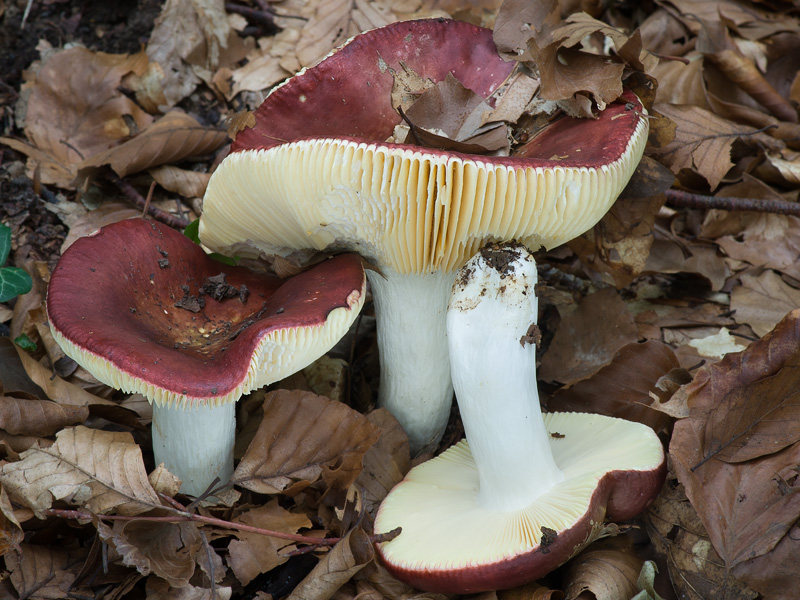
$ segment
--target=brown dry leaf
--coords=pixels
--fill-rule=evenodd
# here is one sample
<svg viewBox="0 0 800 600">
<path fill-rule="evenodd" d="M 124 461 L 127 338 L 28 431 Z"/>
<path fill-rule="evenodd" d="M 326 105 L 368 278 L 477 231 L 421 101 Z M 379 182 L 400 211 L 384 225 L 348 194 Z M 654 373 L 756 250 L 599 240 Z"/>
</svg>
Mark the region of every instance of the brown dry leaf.
<svg viewBox="0 0 800 600">
<path fill-rule="evenodd" d="M 717 291 L 722 289 L 730 274 L 730 270 L 716 245 L 699 241 L 690 241 L 683 239 L 668 238 L 657 232 L 645 266 L 645 271 L 649 273 L 673 274 L 680 273 L 694 273 L 702 276 L 709 282 L 711 290 Z"/>
<path fill-rule="evenodd" d="M 186 170 L 172 165 L 162 165 L 162 166 L 150 169 L 149 173 L 160 186 L 167 190 L 178 194 L 186 198 L 201 198 L 204 194 L 210 177 L 209 173 Z"/>
<path fill-rule="evenodd" d="M 797 568 L 797 558 L 800 554 L 800 524 L 795 523 L 787 535 L 783 537 L 773 550 L 769 553 L 738 564 L 733 570 L 734 576 L 742 581 L 751 588 L 761 593 L 763 597 L 772 600 L 795 600 L 800 584 L 800 573 Z"/>
<path fill-rule="evenodd" d="M 259 534 L 242 531 L 233 531 L 237 539 L 231 541 L 228 546 L 228 562 L 238 580 L 245 586 L 257 576 L 288 561 L 289 553 L 296 547 L 285 540 Z M 309 528 L 313 525 L 306 515 L 289 512 L 278 505 L 277 500 L 273 500 L 265 505 L 242 513 L 233 521 L 258 528 L 294 534 L 302 528 Z"/>
<path fill-rule="evenodd" d="M 347 384 L 349 373 L 349 365 L 344 359 L 331 357 L 327 355 L 323 355 L 302 371 L 312 391 L 318 395 L 322 395 L 339 402 L 346 402 Z"/>
<path fill-rule="evenodd" d="M 768 335 L 750 345 L 744 352 L 728 355 L 719 362 L 701 369 L 687 388 L 690 417 L 676 423 L 670 447 L 670 452 L 677 475 L 704 525 L 714 546 L 728 570 L 743 562 L 769 553 L 791 529 L 800 514 L 800 496 L 796 489 L 800 459 L 800 443 L 791 442 L 798 432 L 795 412 L 797 389 L 797 340 L 800 333 L 800 310 L 791 313 Z M 727 460 L 752 459 L 735 465 L 718 459 L 723 457 Z M 768 416 L 771 412 L 777 414 L 774 421 Z"/>
<path fill-rule="evenodd" d="M 180 587 L 171 587 L 167 581 L 157 578 L 151 577 L 147 579 L 146 588 L 147 600 L 230 600 L 233 591 L 232 587 L 216 585 L 214 589 L 187 584 Z"/>
<path fill-rule="evenodd" d="M 25 370 L 32 381 L 40 386 L 47 398 L 60 404 L 78 406 L 89 406 L 95 404 L 102 404 L 113 405 L 113 402 L 92 394 L 80 387 L 54 375 L 51 368 L 45 366 L 35 360 L 20 348 L 16 348 L 20 360 Z"/>
<path fill-rule="evenodd" d="M 26 543 L 21 545 L 21 552 L 13 551 L 4 557 L 10 580 L 20 599 L 24 598 L 34 600 L 62 600 L 68 597 L 68 593 L 77 591 L 71 587 L 75 577 L 74 571 L 78 568 L 85 557 L 76 555 L 57 547 L 35 545 Z"/>
<path fill-rule="evenodd" d="M 741 285 L 734 287 L 731 293 L 731 309 L 735 311 L 733 316 L 737 323 L 749 325 L 757 335 L 763 336 L 775 327 L 778 322 L 787 314 L 800 305 L 800 291 L 784 282 L 780 276 L 771 270 L 766 270 L 759 275 L 749 274 L 740 275 Z"/>
<path fill-rule="evenodd" d="M 586 296 L 578 307 L 571 313 L 564 315 L 552 341 L 542 360 L 538 373 L 541 379 L 548 382 L 557 381 L 567 385 L 589 376 L 611 360 L 614 354 L 625 345 L 637 341 L 637 330 L 632 316 L 628 311 L 626 306 L 615 289 L 607 288 Z"/>
<path fill-rule="evenodd" d="M 715 241 L 730 258 L 744 261 L 754 266 L 775 270 L 796 279 L 800 279 L 800 263 L 797 259 L 800 254 L 800 218 L 794 216 L 765 213 L 745 213 L 725 218 L 733 224 L 737 222 L 741 224 L 740 229 L 719 237 Z"/>
<path fill-rule="evenodd" d="M 67 234 L 61 247 L 61 254 L 77 239 L 92 234 L 104 226 L 129 218 L 141 217 L 142 211 L 131 207 L 129 204 L 117 202 L 105 202 L 95 210 L 85 211 L 83 215 L 72 220 Z"/>
<path fill-rule="evenodd" d="M 155 166 L 179 161 L 191 157 L 209 154 L 225 143 L 227 139 L 227 132 L 202 126 L 191 116 L 177 109 L 169 112 L 143 131 L 136 137 L 118 146 L 92 156 L 79 165 L 78 179 L 85 179 L 99 166 L 109 165 L 120 178 Z"/>
<path fill-rule="evenodd" d="M 14 512 L 13 507 L 2 485 L 0 485 L 0 557 L 8 553 L 13 550 L 21 551 L 20 545 L 24 538 L 24 533 L 18 520 Z"/>
<path fill-rule="evenodd" d="M 121 79 L 128 73 L 143 69 L 146 62 L 145 55 L 116 55 L 93 52 L 85 48 L 75 47 L 53 54 L 37 73 L 27 105 L 25 132 L 30 143 L 48 158 L 41 155 L 32 157 L 41 164 L 42 183 L 52 183 L 64 188 L 70 188 L 70 179 L 66 175 L 75 173 L 78 163 L 123 141 L 150 124 L 153 119 L 119 91 Z"/>
<path fill-rule="evenodd" d="M 533 582 L 520 587 L 507 590 L 500 590 L 496 592 L 497 600 L 562 600 L 565 594 L 560 590 L 554 590 L 544 586 L 537 582 Z"/>
<path fill-rule="evenodd" d="M 301 66 L 305 67 L 315 65 L 332 50 L 342 44 L 351 37 L 363 31 L 380 27 L 398 21 L 391 9 L 391 3 L 378 0 L 326 0 L 313 2 L 313 12 L 301 31 L 295 51 Z"/>
<path fill-rule="evenodd" d="M 353 529 L 344 537 L 327 553 L 307 576 L 299 583 L 286 600 L 327 600 L 333 596 L 337 590 L 374 558 L 374 548 L 368 536 L 360 526 Z"/>
<path fill-rule="evenodd" d="M 124 565 L 134 568 L 143 575 L 155 574 L 167 581 L 172 587 L 186 586 L 195 570 L 197 560 L 201 554 L 206 555 L 197 525 L 190 522 L 171 523 L 136 520 L 134 521 L 115 521 L 113 528 L 101 522 L 97 523 L 98 534 L 102 540 L 116 550 L 122 558 Z M 168 516 L 167 511 L 158 509 L 148 515 L 153 516 Z"/>
<path fill-rule="evenodd" d="M 151 112 L 165 112 L 192 93 L 198 83 L 202 80 L 209 82 L 213 71 L 219 66 L 221 58 L 232 36 L 236 35 L 229 26 L 223 0 L 167 0 L 150 35 L 146 50 L 147 55 L 151 61 L 146 72 L 141 77 L 129 78 L 126 83 L 136 91 L 137 100 Z"/>
<path fill-rule="evenodd" d="M 656 386 L 660 379 L 679 367 L 678 361 L 670 347 L 659 341 L 649 340 L 642 343 L 632 343 L 622 347 L 614 356 L 610 363 L 586 379 L 579 381 L 569 388 L 562 388 L 555 392 L 548 403 L 549 410 L 600 413 L 646 424 L 659 432 L 670 422 L 669 416 L 655 409 L 652 396 L 659 391 Z"/>
<path fill-rule="evenodd" d="M 531 60 L 532 56 L 528 52 L 528 43 L 533 31 L 537 31 L 547 25 L 553 26 L 561 21 L 560 8 L 556 0 L 543 0 L 539 2 L 531 2 L 527 0 L 506 0 L 501 6 L 497 14 L 493 30 L 493 39 L 500 53 L 508 60 Z"/>
<path fill-rule="evenodd" d="M 752 128 L 736 124 L 699 107 L 691 106 L 656 103 L 653 109 L 677 124 L 675 139 L 664 147 L 650 147 L 648 153 L 677 174 L 683 169 L 694 170 L 707 180 L 711 189 L 715 190 L 733 165 L 731 158 L 731 147 L 738 138 L 755 132 Z"/>
<path fill-rule="evenodd" d="M 386 408 L 380 408 L 370 412 L 367 416 L 368 420 L 380 428 L 381 432 L 379 439 L 366 453 L 363 460 L 363 467 L 354 484 L 364 491 L 364 504 L 366 512 L 374 517 L 381 502 L 395 485 L 400 482 L 410 468 L 410 452 L 407 434 L 394 416 Z"/>
<path fill-rule="evenodd" d="M 52 435 L 64 427 L 84 422 L 89 417 L 89 409 L 85 406 L 66 405 L 44 400 L 25 399 L 8 396 L 0 396 L 0 428 L 13 435 L 23 435 L 44 437 Z"/>
<path fill-rule="evenodd" d="M 632 543 L 628 537 L 616 537 L 595 542 L 568 563 L 564 577 L 566 598 L 570 600 L 574 600 L 587 593 L 592 594 L 596 600 L 617 600 L 623 598 L 632 598 L 639 590 L 637 580 L 644 561 L 634 553 Z"/>
<path fill-rule="evenodd" d="M 120 514 L 133 515 L 147 511 L 159 505 L 159 500 L 148 480 L 143 464 L 141 450 L 129 433 L 102 431 L 80 426 L 64 429 L 57 434 L 55 444 L 47 448 L 32 448 L 22 453 L 19 461 L 5 464 L 0 471 L 0 482 L 13 500 L 34 510 L 39 517 L 43 519 L 43 511 L 49 508 L 54 500 L 64 499 L 98 514 L 114 511 Z"/>
<path fill-rule="evenodd" d="M 627 187 L 603 218 L 595 227 L 567 244 L 583 262 L 598 272 L 611 274 L 616 287 L 620 289 L 628 285 L 644 271 L 653 241 L 653 228 L 656 214 L 665 201 L 664 191 L 672 185 L 674 177 L 666 168 L 648 157 L 643 158 Z"/>
<path fill-rule="evenodd" d="M 764 371 L 774 372 L 773 375 L 748 379 L 745 375 L 732 390 L 719 395 L 710 390 L 704 392 L 714 395 L 714 402 L 706 417 L 703 439 L 702 463 L 712 458 L 719 461 L 739 463 L 778 452 L 800 440 L 800 353 L 792 354 L 784 358 L 780 352 L 781 363 L 773 363 L 773 348 L 795 343 L 797 338 L 792 338 L 799 329 L 800 311 L 795 311 L 786 318 L 768 335 L 761 340 L 753 343 L 739 356 L 730 356 L 733 362 L 724 366 L 729 368 L 741 362 L 750 365 L 763 364 Z M 736 379 L 737 371 L 726 375 L 732 379 Z M 692 398 L 690 394 L 689 404 L 691 410 Z"/>
<path fill-rule="evenodd" d="M 330 487 L 337 489 L 347 489 L 361 471 L 363 454 L 377 441 L 381 429 L 369 422 L 364 416 L 345 405 L 308 392 L 279 390 L 266 394 L 263 409 L 264 415 L 256 435 L 238 465 L 232 479 L 233 483 L 259 493 L 280 493 L 291 487 L 294 493 L 321 479 Z"/>
<path fill-rule="evenodd" d="M 661 493 L 643 514 L 648 534 L 656 554 L 666 562 L 672 584 L 679 597 L 689 600 L 705 600 L 720 598 L 735 600 L 753 600 L 758 595 L 735 579 L 726 568 L 711 543 L 705 529 L 696 512 L 686 497 L 682 486 L 678 485 L 671 473 Z"/>
<path fill-rule="evenodd" d="M 493 110 L 482 96 L 467 88 L 449 72 L 445 79 L 424 90 L 404 112 L 406 122 L 411 128 L 411 132 L 405 141 L 425 146 L 476 154 L 483 154 L 493 152 L 508 153 L 510 146 L 508 129 L 506 125 L 498 122 L 485 124 L 485 119 Z"/>
</svg>

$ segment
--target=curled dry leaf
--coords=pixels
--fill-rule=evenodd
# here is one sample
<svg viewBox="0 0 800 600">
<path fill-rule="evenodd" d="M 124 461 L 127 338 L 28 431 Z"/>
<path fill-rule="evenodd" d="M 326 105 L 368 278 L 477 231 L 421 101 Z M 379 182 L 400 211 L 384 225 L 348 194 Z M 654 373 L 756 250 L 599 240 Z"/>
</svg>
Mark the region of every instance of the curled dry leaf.
<svg viewBox="0 0 800 600">
<path fill-rule="evenodd" d="M 72 587 L 75 576 L 74 570 L 84 559 L 86 555 L 74 554 L 59 548 L 29 544 L 21 544 L 21 551 L 12 551 L 4 557 L 10 580 L 17 593 L 17 598 L 51 599 L 55 600 L 68 597 L 68 593 L 77 591 Z"/>
<path fill-rule="evenodd" d="M 685 495 L 683 489 L 671 474 L 661 493 L 644 513 L 645 524 L 656 554 L 666 563 L 672 584 L 679 597 L 694 600 L 724 598 L 734 600 L 753 600 L 757 594 L 732 577 L 712 545 L 704 527 L 697 514 Z"/>
<path fill-rule="evenodd" d="M 145 129 L 136 137 L 110 149 L 87 158 L 79 166 L 78 179 L 82 180 L 89 176 L 97 167 L 108 165 L 120 177 L 160 165 L 211 153 L 226 142 L 227 134 L 223 131 L 203 126 L 188 114 L 176 109 L 169 112 Z"/>
<path fill-rule="evenodd" d="M 142 520 L 116 521 L 112 527 L 101 522 L 97 524 L 98 534 L 103 541 L 113 547 L 121 555 L 123 564 L 135 569 L 144 576 L 153 573 L 164 579 L 172 586 L 178 588 L 187 585 L 195 570 L 197 560 L 203 555 L 204 560 L 206 554 L 197 525 L 191 522 L 167 523 Z M 167 516 L 167 511 L 158 508 L 148 516 Z"/>
<path fill-rule="evenodd" d="M 687 389 L 690 416 L 676 423 L 670 447 L 676 473 L 706 529 L 715 549 L 729 571 L 744 562 L 770 553 L 789 532 L 800 514 L 800 498 L 797 466 L 800 461 L 800 403 L 797 398 L 800 387 L 797 342 L 800 331 L 800 309 L 789 314 L 775 329 L 762 339 L 752 343 L 744 352 L 728 355 L 719 362 L 701 369 Z M 768 563 L 775 569 L 784 568 L 774 560 Z"/>
<path fill-rule="evenodd" d="M 644 561 L 634 553 L 632 543 L 628 537 L 616 537 L 595 542 L 568 563 L 564 577 L 566 598 L 572 600 L 581 597 L 585 593 L 591 593 L 596 600 L 615 600 L 623 598 L 632 598 L 639 590 L 637 580 Z"/>
<path fill-rule="evenodd" d="M 333 596 L 337 590 L 374 558 L 374 548 L 366 532 L 359 526 L 347 533 L 320 561 L 308 575 L 304 578 L 287 598 L 287 600 L 327 600 Z"/>
<path fill-rule="evenodd" d="M 380 428 L 369 422 L 364 416 L 345 405 L 308 392 L 277 390 L 266 395 L 263 410 L 263 419 L 255 436 L 236 469 L 232 479 L 233 483 L 259 493 L 297 492 L 320 479 L 329 487 L 336 489 L 346 489 L 356 478 L 362 467 L 362 459 L 367 450 L 379 439 Z"/>
<path fill-rule="evenodd" d="M 64 405 L 49 401 L 17 398 L 10 396 L 0 396 L 0 428 L 11 434 L 43 437 L 52 435 L 66 426 L 82 423 L 89 415 L 89 410 L 86 406 Z"/>
<path fill-rule="evenodd" d="M 758 336 L 763 336 L 773 329 L 783 317 L 800 304 L 800 290 L 787 284 L 778 274 L 770 270 L 766 270 L 759 275 L 751 274 L 744 274 L 740 276 L 741 285 L 734 287 L 731 293 L 731 299 L 730 303 L 734 318 L 738 324 L 748 324 Z"/>
<path fill-rule="evenodd" d="M 149 170 L 149 173 L 158 184 L 165 189 L 187 198 L 203 197 L 210 176 L 210 173 L 205 173 L 183 169 L 170 165 L 164 165 Z"/>
<path fill-rule="evenodd" d="M 151 117 L 119 91 L 121 79 L 125 74 L 142 70 L 148 61 L 144 55 L 115 55 L 91 51 L 85 48 L 75 47 L 53 54 L 37 73 L 28 99 L 25 131 L 33 153 L 22 147 L 16 148 L 29 155 L 40 168 L 42 182 L 69 189 L 79 163 L 89 157 L 105 150 L 134 135 L 137 129 L 143 129 L 152 121 Z"/>
<path fill-rule="evenodd" d="M 114 511 L 120 514 L 133 515 L 147 511 L 159 505 L 159 499 L 149 482 L 143 464 L 141 450 L 129 433 L 109 432 L 79 426 L 61 430 L 56 436 L 56 442 L 48 448 L 32 448 L 22 453 L 19 461 L 4 464 L 0 473 L 0 482 L 14 502 L 33 509 L 38 517 L 43 518 L 43 511 L 51 507 L 53 501 L 63 499 L 98 514 Z"/>
<path fill-rule="evenodd" d="M 247 585 L 258 575 L 266 572 L 286 562 L 295 546 L 285 540 L 245 531 L 233 531 L 236 538 L 228 544 L 229 564 L 237 578 L 243 585 Z M 294 534 L 302 528 L 309 528 L 312 524 L 306 515 L 290 512 L 279 506 L 277 500 L 273 500 L 265 505 L 249 510 L 238 516 L 234 521 L 258 528 Z"/>
</svg>

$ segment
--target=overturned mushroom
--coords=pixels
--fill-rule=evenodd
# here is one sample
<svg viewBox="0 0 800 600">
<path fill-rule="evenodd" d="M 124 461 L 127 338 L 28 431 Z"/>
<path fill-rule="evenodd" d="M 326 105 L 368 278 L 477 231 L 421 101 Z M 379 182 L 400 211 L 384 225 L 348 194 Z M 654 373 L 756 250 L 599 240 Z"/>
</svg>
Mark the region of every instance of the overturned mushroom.
<svg viewBox="0 0 800 600">
<path fill-rule="evenodd" d="M 630 520 L 658 494 L 665 476 L 665 457 L 661 442 L 651 428 L 641 424 L 596 414 L 560 413 L 541 414 L 535 375 L 535 345 L 530 341 L 537 315 L 535 262 L 529 252 L 520 245 L 493 245 L 483 250 L 464 266 L 454 286 L 447 313 L 447 331 L 454 386 L 467 438 L 435 458 L 412 469 L 381 503 L 375 522 L 377 533 L 401 527 L 403 532 L 393 540 L 378 545 L 379 554 L 391 574 L 423 590 L 461 594 L 514 587 L 542 577 L 580 551 L 603 531 L 605 520 Z"/>
<path fill-rule="evenodd" d="M 66 353 L 104 384 L 127 392 L 141 393 L 154 404 L 152 430 L 155 459 L 183 480 L 182 492 L 199 496 L 217 476 L 224 484 L 232 475 L 235 420 L 234 405 L 239 396 L 301 370 L 331 348 L 347 330 L 363 305 L 366 281 L 358 255 L 340 255 L 287 280 L 242 268 L 227 266 L 212 259 L 185 236 L 159 223 L 131 218 L 105 227 L 94 234 L 77 240 L 64 252 L 48 284 L 47 311 L 53 336 Z"/>
<path fill-rule="evenodd" d="M 594 119 L 559 118 L 509 157 L 486 156 L 387 142 L 401 118 L 392 105 L 393 73 L 410 70 L 424 80 L 441 81 L 450 73 L 478 95 L 488 99 L 503 83 L 514 66 L 499 58 L 489 30 L 444 19 L 401 22 L 361 34 L 320 62 L 275 89 L 255 113 L 255 127 L 238 132 L 231 152 L 212 176 L 206 192 L 199 233 L 203 243 L 212 250 L 231 255 L 290 254 L 297 249 L 349 249 L 360 253 L 379 269 L 367 274 L 375 297 L 381 375 L 378 401 L 398 418 L 409 435 L 413 451 L 435 448 L 447 423 L 452 397 L 444 322 L 447 299 L 456 270 L 488 240 L 519 239 L 533 248 L 558 246 L 588 230 L 603 216 L 626 184 L 642 154 L 648 129 L 640 101 L 628 92 Z"/>
</svg>

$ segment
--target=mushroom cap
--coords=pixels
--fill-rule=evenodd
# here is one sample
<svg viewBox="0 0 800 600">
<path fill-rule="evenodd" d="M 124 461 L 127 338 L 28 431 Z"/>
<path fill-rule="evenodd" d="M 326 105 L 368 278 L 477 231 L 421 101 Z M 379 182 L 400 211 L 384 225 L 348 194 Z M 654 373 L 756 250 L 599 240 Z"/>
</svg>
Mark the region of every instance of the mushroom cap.
<svg viewBox="0 0 800 600">
<path fill-rule="evenodd" d="M 386 568 L 396 577 L 422 590 L 462 594 L 510 588 L 538 579 L 565 562 L 597 537 L 604 525 L 604 520 L 621 521 L 632 518 L 647 506 L 660 490 L 666 474 L 665 457 L 660 440 L 649 427 L 620 419 L 594 414 L 572 413 L 550 413 L 543 416 L 555 460 L 566 477 L 548 491 L 520 510 L 494 511 L 477 504 L 478 474 L 466 440 L 460 442 L 437 457 L 414 468 L 393 489 L 381 505 L 375 520 L 375 531 L 381 533 L 401 526 L 402 532 L 393 541 L 378 544 L 378 552 Z M 544 538 L 542 526 L 553 530 Z"/>
<path fill-rule="evenodd" d="M 114 223 L 74 242 L 61 257 L 48 286 L 47 311 L 52 333 L 63 350 L 104 384 L 124 391 L 141 393 L 158 404 L 220 404 L 236 400 L 243 394 L 294 373 L 325 353 L 344 335 L 363 305 L 366 281 L 359 256 L 339 255 L 291 278 L 284 279 L 215 261 L 185 235 L 157 222 L 136 218 Z M 214 291 L 231 290 L 235 297 L 213 299 Z"/>
<path fill-rule="evenodd" d="M 487 240 L 518 240 L 532 248 L 556 246 L 585 232 L 602 217 L 625 186 L 644 150 L 648 126 L 641 103 L 630 91 L 594 119 L 559 118 L 510 157 L 475 155 L 386 141 L 401 118 L 391 105 L 392 75 L 406 67 L 436 83 L 452 72 L 466 87 L 487 98 L 503 84 L 514 66 L 500 59 L 489 30 L 458 21 L 431 19 L 396 23 L 358 35 L 314 67 L 305 70 L 274 90 L 255 113 L 255 126 L 237 133 L 232 153 L 224 159 L 211 178 L 205 195 L 199 235 L 205 246 L 228 255 L 288 254 L 296 248 L 349 249 L 360 253 L 378 265 L 406 274 L 458 269 Z"/>
</svg>

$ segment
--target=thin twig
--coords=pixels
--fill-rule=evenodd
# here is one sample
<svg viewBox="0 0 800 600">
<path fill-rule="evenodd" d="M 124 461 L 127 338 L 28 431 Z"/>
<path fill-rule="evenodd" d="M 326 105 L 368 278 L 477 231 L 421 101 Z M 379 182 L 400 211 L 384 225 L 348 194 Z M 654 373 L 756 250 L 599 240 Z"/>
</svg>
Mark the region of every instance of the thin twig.
<svg viewBox="0 0 800 600">
<path fill-rule="evenodd" d="M 183 229 L 190 224 L 187 219 L 172 214 L 152 205 L 148 205 L 147 200 L 139 194 L 137 190 L 128 182 L 112 173 L 107 175 L 108 180 L 117 186 L 120 191 L 135 205 L 139 208 L 146 211 L 152 218 L 176 229 Z"/>
<path fill-rule="evenodd" d="M 299 543 L 317 546 L 332 546 L 339 542 L 341 537 L 319 538 L 264 529 L 230 521 L 193 513 L 186 513 L 175 509 L 176 515 L 158 517 L 154 516 L 97 515 L 79 510 L 55 509 L 46 509 L 45 515 L 71 519 L 90 520 L 96 517 L 103 520 L 120 521 L 140 521 L 170 523 L 174 523 L 192 521 L 216 526 L 227 529 L 235 529 Z M 371 541 L 378 543 L 388 541 L 400 534 L 400 527 L 389 532 L 370 536 Z"/>
<path fill-rule="evenodd" d="M 666 191 L 667 201 L 672 207 L 702 209 L 717 209 L 731 211 L 745 211 L 782 214 L 800 216 L 800 203 L 780 200 L 772 200 L 753 198 L 725 197 L 717 197 L 695 194 L 679 190 L 671 189 Z"/>
</svg>

